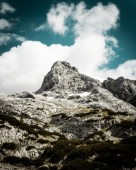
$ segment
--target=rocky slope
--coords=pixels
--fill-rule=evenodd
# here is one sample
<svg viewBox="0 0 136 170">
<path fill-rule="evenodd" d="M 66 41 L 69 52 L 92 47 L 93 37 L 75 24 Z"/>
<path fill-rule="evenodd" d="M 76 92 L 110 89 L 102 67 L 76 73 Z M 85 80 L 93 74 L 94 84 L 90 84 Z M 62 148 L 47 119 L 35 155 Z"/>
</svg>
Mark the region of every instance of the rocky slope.
<svg viewBox="0 0 136 170">
<path fill-rule="evenodd" d="M 70 64 L 65 62 L 56 62 L 51 69 L 51 70 L 45 77 L 42 86 L 36 93 L 24 92 L 12 95 L 8 95 L 0 94 L 0 170 L 8 169 L 11 170 L 17 169 L 22 170 L 27 169 L 48 170 L 94 170 L 98 169 L 103 170 L 122 170 L 128 168 L 136 168 L 136 107 L 115 97 L 110 91 L 106 90 L 100 82 L 79 73 L 76 68 L 70 66 Z"/>
<path fill-rule="evenodd" d="M 126 79 L 122 77 L 119 77 L 119 78 L 115 80 L 110 78 L 109 78 L 103 82 L 104 87 L 110 91 L 112 93 L 113 93 L 114 96 L 127 102 L 135 106 L 136 108 L 136 80 L 132 80 Z"/>
</svg>

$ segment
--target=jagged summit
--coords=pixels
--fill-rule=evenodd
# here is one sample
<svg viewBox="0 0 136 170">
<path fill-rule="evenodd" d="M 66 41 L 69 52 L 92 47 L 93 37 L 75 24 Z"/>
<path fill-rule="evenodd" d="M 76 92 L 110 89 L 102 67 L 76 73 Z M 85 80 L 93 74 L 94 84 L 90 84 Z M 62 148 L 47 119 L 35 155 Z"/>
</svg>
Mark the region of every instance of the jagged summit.
<svg viewBox="0 0 136 170">
<path fill-rule="evenodd" d="M 66 91 L 76 93 L 80 92 L 89 91 L 94 87 L 99 86 L 101 86 L 101 82 L 99 81 L 82 74 L 79 73 L 77 68 L 76 67 L 72 67 L 69 62 L 63 61 L 58 61 L 54 63 L 51 69 L 44 78 L 44 80 L 41 87 L 36 93 L 41 93 L 45 91 L 57 91 L 61 90 L 62 91 Z"/>
<path fill-rule="evenodd" d="M 72 70 L 78 72 L 78 69 L 77 68 L 70 65 L 71 64 L 65 61 L 56 61 L 53 65 L 51 69 L 52 70 L 60 68 L 59 67 L 63 69 L 67 68 Z"/>
</svg>

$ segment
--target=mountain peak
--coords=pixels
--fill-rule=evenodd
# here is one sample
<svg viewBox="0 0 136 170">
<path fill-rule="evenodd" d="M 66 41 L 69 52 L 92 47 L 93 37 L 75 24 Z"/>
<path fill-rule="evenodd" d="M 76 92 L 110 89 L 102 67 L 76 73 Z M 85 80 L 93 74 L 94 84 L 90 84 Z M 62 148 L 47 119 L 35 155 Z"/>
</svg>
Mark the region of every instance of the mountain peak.
<svg viewBox="0 0 136 170">
<path fill-rule="evenodd" d="M 61 91 L 77 93 L 80 92 L 88 91 L 92 89 L 92 87 L 97 86 L 101 86 L 101 84 L 99 81 L 82 74 L 79 73 L 77 68 L 70 65 L 71 64 L 65 61 L 58 61 L 54 63 L 51 69 L 44 78 L 44 80 L 41 87 L 36 93 L 41 93 L 45 91 L 57 91 L 57 92 Z"/>
<path fill-rule="evenodd" d="M 66 68 L 74 71 L 78 72 L 78 69 L 75 67 L 73 67 L 70 65 L 71 64 L 65 61 L 56 61 L 53 65 L 51 69 L 52 70 L 57 69 L 57 71 L 60 67 L 61 69 L 61 70 Z"/>
</svg>

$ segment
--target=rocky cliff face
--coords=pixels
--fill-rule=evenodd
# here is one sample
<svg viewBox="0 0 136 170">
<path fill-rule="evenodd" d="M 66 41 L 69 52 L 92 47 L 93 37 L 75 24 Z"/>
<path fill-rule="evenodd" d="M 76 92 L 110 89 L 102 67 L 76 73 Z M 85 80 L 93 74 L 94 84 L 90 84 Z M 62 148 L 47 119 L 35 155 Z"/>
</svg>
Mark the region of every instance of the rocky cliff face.
<svg viewBox="0 0 136 170">
<path fill-rule="evenodd" d="M 122 77 L 119 77 L 119 78 L 115 80 L 110 78 L 109 78 L 103 82 L 104 87 L 110 91 L 112 93 L 113 93 L 114 96 L 127 102 L 135 106 L 136 106 L 136 80 L 132 80 L 126 79 Z"/>
<path fill-rule="evenodd" d="M 117 112 L 127 112 L 132 113 L 136 112 L 136 108 L 121 100 L 112 94 L 108 89 L 109 86 L 104 82 L 104 87 L 100 81 L 96 80 L 85 75 L 79 73 L 77 69 L 77 68 L 71 66 L 69 63 L 65 62 L 57 61 L 52 67 L 51 69 L 45 77 L 42 85 L 40 89 L 35 93 L 40 94 L 47 96 L 52 96 L 57 98 L 74 99 L 79 103 L 79 102 L 88 104 L 91 107 L 99 109 L 108 109 Z M 107 89 L 103 88 L 107 86 Z M 136 89 L 133 90 L 136 92 Z"/>
<path fill-rule="evenodd" d="M 93 89 L 93 87 L 100 86 L 101 86 L 101 83 L 99 81 L 84 75 L 79 73 L 77 69 L 78 68 L 73 67 L 68 63 L 64 61 L 65 62 L 57 61 L 52 67 L 50 71 L 45 77 L 43 83 L 41 87 L 37 92 L 37 93 L 41 93 L 44 91 L 52 91 L 61 92 L 65 91 L 66 92 L 77 93 L 87 91 L 89 91 Z"/>
<path fill-rule="evenodd" d="M 107 90 L 110 85 L 107 87 L 100 82 L 79 73 L 77 69 L 66 62 L 57 61 L 52 67 L 50 72 L 45 77 L 42 86 L 36 93 L 24 92 L 12 95 L 5 95 L 0 93 L 0 170 L 10 169 L 11 170 L 17 169 L 22 170 L 26 169 L 47 170 L 94 170 L 98 169 L 111 170 L 122 170 L 128 168 L 136 168 L 136 149 L 135 145 L 136 141 L 136 107 L 120 99 Z"/>
</svg>

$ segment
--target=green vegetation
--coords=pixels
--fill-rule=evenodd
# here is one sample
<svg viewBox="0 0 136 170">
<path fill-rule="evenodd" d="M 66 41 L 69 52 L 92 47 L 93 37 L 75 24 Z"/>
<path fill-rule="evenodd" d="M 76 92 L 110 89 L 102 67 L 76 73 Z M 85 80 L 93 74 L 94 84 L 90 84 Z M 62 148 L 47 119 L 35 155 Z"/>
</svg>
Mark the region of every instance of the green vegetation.
<svg viewBox="0 0 136 170">
<path fill-rule="evenodd" d="M 97 170 L 95 169 L 104 170 L 123 170 L 123 166 L 125 168 L 129 168 L 131 169 L 136 167 L 136 160 L 135 162 L 136 154 L 136 136 L 135 136 L 128 138 L 124 139 L 119 143 L 114 144 L 111 142 L 106 142 L 94 141 L 92 142 L 86 139 L 87 140 L 70 140 L 64 139 L 66 140 L 60 140 L 53 142 L 51 142 L 51 146 L 44 148 L 44 150 L 41 155 L 37 158 L 35 159 L 31 159 L 26 157 L 18 158 L 20 157 L 10 156 L 5 157 L 4 161 L 15 165 L 16 164 L 21 164 L 27 166 L 34 166 L 40 170 L 44 169 L 47 170 L 48 168 L 43 166 L 48 162 L 49 168 L 49 170 L 57 169 L 57 165 L 61 163 L 62 167 L 61 170 Z M 34 146 L 28 146 L 25 150 L 30 150 L 34 148 Z M 100 136 L 103 132 L 99 132 Z"/>
<path fill-rule="evenodd" d="M 98 131 L 87 136 L 84 140 L 87 140 L 91 138 L 92 139 L 96 138 L 94 137 L 100 138 L 104 140 L 105 138 L 104 133 L 101 129 L 100 131 Z"/>
<path fill-rule="evenodd" d="M 121 115 L 125 115 L 123 116 L 127 115 L 127 112 L 115 112 L 108 109 L 104 109 L 106 110 L 102 110 L 103 113 L 108 115 L 110 116 Z"/>
<path fill-rule="evenodd" d="M 136 167 L 135 156 L 136 158 L 136 147 L 134 142 L 132 142 L 130 146 L 129 142 L 129 138 L 127 141 L 121 141 L 121 143 L 115 144 L 111 142 L 100 142 L 98 141 L 92 142 L 77 140 L 73 141 L 69 140 L 63 141 L 57 141 L 53 143 L 53 147 L 50 147 L 46 148 L 41 156 L 41 158 L 43 161 L 49 158 L 51 163 L 60 163 L 58 162 L 62 161 L 63 167 L 61 170 L 93 170 L 97 169 L 104 170 L 113 170 L 120 169 L 123 167 L 128 168 L 132 168 Z M 91 161 L 89 161 L 90 158 L 95 155 L 97 156 Z M 132 140 L 136 142 L 136 138 Z"/>
<path fill-rule="evenodd" d="M 11 164 L 15 165 L 17 164 L 27 166 L 25 167 L 34 166 L 39 170 L 58 170 L 58 166 L 60 170 L 118 170 L 122 170 L 125 168 L 131 169 L 136 167 L 136 160 L 135 162 L 136 154 L 136 136 L 131 137 L 123 139 L 118 143 L 114 144 L 114 143 L 108 141 L 104 141 L 104 131 L 99 131 L 89 135 L 83 140 L 75 139 L 69 140 L 64 136 L 56 132 L 50 132 L 43 130 L 40 126 L 36 125 L 29 125 L 20 121 L 14 117 L 10 117 L 9 115 L 4 114 L 0 114 L 0 122 L 7 122 L 11 125 L 18 128 L 27 131 L 24 136 L 26 140 L 27 139 L 34 141 L 31 145 L 27 146 L 26 149 L 28 151 L 36 147 L 34 143 L 36 142 L 39 144 L 37 145 L 49 143 L 48 147 L 44 146 L 38 150 L 40 154 L 37 158 L 32 158 L 22 157 L 22 158 L 14 156 L 7 156 L 3 154 L 5 152 L 1 152 L 4 156 L 4 161 Z M 133 121 L 129 120 L 125 120 L 120 123 L 116 126 L 127 129 L 128 128 L 136 129 L 136 120 Z M 13 150 L 18 149 L 19 146 L 12 142 L 10 143 L 5 143 L 1 145 L 1 151 L 8 150 Z M 48 136 L 52 137 L 56 136 L 60 138 L 56 141 L 50 142 L 43 138 Z M 107 120 L 113 117 L 118 113 L 111 112 L 107 114 L 103 114 Z M 91 112 L 76 114 L 77 118 L 78 117 L 88 116 L 95 113 L 90 111 Z M 51 117 L 55 117 L 60 116 L 67 120 L 68 116 L 62 113 Z M 48 164 L 49 168 L 45 166 L 43 166 Z M 103 141 L 99 141 L 100 138 Z"/>
<path fill-rule="evenodd" d="M 65 156 L 74 149 L 74 145 L 73 145 L 67 140 L 59 140 L 56 142 L 54 142 L 53 148 L 50 147 L 46 148 L 41 156 L 42 159 L 46 159 L 46 158 L 50 157 L 50 162 L 53 163 L 57 163 L 61 160 L 64 159 Z"/>
<path fill-rule="evenodd" d="M 117 126 L 127 129 L 128 128 L 132 128 L 136 130 L 136 119 L 134 120 L 124 120 Z"/>
<path fill-rule="evenodd" d="M 41 144 L 44 144 L 50 142 L 48 140 L 42 139 L 38 139 L 37 142 Z"/>
<path fill-rule="evenodd" d="M 68 116 L 64 113 L 62 113 L 58 114 L 52 115 L 52 117 L 59 117 L 59 116 L 63 119 L 68 119 L 70 117 Z"/>
<path fill-rule="evenodd" d="M 30 145 L 26 147 L 26 149 L 27 151 L 35 148 L 35 146 Z"/>
<path fill-rule="evenodd" d="M 49 170 L 49 168 L 45 166 L 40 166 L 42 167 L 37 168 L 37 170 Z"/>
<path fill-rule="evenodd" d="M 80 159 L 77 159 L 69 162 L 65 165 L 64 166 L 61 170 L 92 170 L 91 167 L 91 163 L 88 161 Z"/>
<path fill-rule="evenodd" d="M 99 112 L 98 110 L 90 110 L 89 112 L 83 113 L 79 113 L 74 116 L 79 117 L 84 117 L 89 116 L 93 114 L 95 114 Z"/>
<path fill-rule="evenodd" d="M 24 130 L 28 132 L 28 134 L 34 134 L 36 137 L 37 139 L 38 135 L 40 135 L 45 136 L 43 137 L 55 135 L 61 137 L 59 138 L 63 137 L 64 137 L 64 136 L 56 132 L 49 132 L 45 130 L 44 130 L 38 126 L 36 125 L 28 125 L 27 123 L 23 123 L 23 122 L 18 120 L 14 117 L 7 115 L 5 113 L 1 113 L 3 114 L 0 114 L 0 118 L 2 121 L 6 121 L 7 122 L 11 125 L 16 127 L 22 130 Z"/>
<path fill-rule="evenodd" d="M 0 124 L 0 129 L 4 128 L 8 129 L 10 129 L 12 128 L 6 125 L 2 124 L 1 126 Z"/>
<path fill-rule="evenodd" d="M 11 142 L 9 143 L 3 143 L 2 148 L 1 146 L 2 149 L 13 150 L 14 150 L 16 149 L 20 146 L 16 144 L 17 143 Z"/>
<path fill-rule="evenodd" d="M 31 166 L 35 163 L 34 162 L 32 159 L 25 157 L 19 158 L 21 157 L 12 156 L 8 156 L 4 158 L 4 161 L 9 163 L 13 165 L 20 164 L 24 165 L 25 166 Z"/>
</svg>

